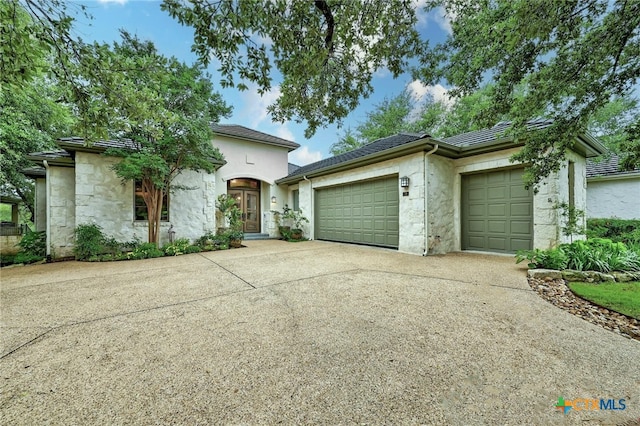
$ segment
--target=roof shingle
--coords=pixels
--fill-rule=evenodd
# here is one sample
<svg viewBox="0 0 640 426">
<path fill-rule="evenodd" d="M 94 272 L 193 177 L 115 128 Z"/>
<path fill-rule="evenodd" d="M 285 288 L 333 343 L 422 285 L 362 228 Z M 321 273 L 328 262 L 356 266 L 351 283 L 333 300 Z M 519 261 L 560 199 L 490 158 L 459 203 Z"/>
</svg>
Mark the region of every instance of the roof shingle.
<svg viewBox="0 0 640 426">
<path fill-rule="evenodd" d="M 442 139 L 443 142 L 460 147 L 466 147 L 496 141 L 504 138 L 503 133 L 511 126 L 511 122 L 506 121 L 504 122 L 500 122 L 490 128 L 465 133 Z M 540 119 L 528 121 L 527 130 L 538 130 L 546 128 L 553 124 L 552 120 Z"/>
<path fill-rule="evenodd" d="M 215 133 L 242 138 L 284 147 L 294 150 L 300 147 L 300 145 L 294 142 L 248 128 L 243 126 L 232 124 L 216 124 L 211 127 Z"/>
<path fill-rule="evenodd" d="M 625 171 L 619 169 L 619 163 L 620 157 L 616 154 L 611 154 L 609 158 L 599 161 L 588 159 L 586 169 L 586 177 L 589 178 L 599 176 L 608 176 L 623 175 L 639 173 L 640 169 Z"/>
</svg>

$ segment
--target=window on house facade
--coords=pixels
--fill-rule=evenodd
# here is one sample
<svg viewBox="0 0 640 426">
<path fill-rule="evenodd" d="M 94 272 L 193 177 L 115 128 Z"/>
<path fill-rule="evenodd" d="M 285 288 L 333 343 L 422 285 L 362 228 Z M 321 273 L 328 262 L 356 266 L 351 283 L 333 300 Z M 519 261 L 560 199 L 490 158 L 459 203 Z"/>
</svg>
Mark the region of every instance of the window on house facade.
<svg viewBox="0 0 640 426">
<path fill-rule="evenodd" d="M 569 195 L 568 193 L 569 198 L 568 203 L 570 208 L 575 208 L 575 162 L 570 161 L 568 165 L 568 177 Z"/>
<path fill-rule="evenodd" d="M 138 180 L 135 181 L 134 204 L 134 220 L 139 221 L 144 221 L 148 220 L 148 213 L 146 204 L 143 197 L 142 182 Z M 168 221 L 169 219 L 168 208 L 169 210 L 169 198 L 168 193 L 165 193 L 163 199 L 161 218 L 161 221 Z"/>
<path fill-rule="evenodd" d="M 294 190 L 292 191 L 293 201 L 293 210 L 295 211 L 299 211 L 299 190 Z"/>
</svg>

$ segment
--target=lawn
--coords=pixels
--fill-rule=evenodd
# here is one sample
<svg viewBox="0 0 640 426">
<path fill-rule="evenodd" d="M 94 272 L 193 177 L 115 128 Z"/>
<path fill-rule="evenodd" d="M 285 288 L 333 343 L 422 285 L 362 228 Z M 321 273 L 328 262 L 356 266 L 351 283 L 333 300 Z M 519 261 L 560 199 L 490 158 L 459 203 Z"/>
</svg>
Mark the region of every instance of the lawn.
<svg viewBox="0 0 640 426">
<path fill-rule="evenodd" d="M 605 283 L 597 284 L 578 282 L 568 283 L 571 290 L 577 295 L 596 304 L 629 316 L 640 319 L 640 282 L 616 283 Z"/>
</svg>

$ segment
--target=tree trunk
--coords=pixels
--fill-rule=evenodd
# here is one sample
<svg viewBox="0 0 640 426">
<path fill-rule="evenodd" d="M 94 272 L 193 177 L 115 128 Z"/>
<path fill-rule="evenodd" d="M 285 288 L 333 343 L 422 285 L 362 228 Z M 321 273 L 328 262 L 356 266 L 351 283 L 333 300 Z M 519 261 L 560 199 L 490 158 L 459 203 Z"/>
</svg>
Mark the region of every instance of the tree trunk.
<svg viewBox="0 0 640 426">
<path fill-rule="evenodd" d="M 162 208 L 163 191 L 155 187 L 150 179 L 143 179 L 142 183 L 143 197 L 147 208 L 148 220 L 148 242 L 159 245 L 159 230 Z"/>
</svg>

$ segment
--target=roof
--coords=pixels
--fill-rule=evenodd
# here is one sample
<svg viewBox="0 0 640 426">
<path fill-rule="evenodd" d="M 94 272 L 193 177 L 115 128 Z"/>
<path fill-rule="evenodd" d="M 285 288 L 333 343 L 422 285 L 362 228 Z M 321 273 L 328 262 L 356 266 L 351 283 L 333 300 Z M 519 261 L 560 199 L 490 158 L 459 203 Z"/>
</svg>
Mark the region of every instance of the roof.
<svg viewBox="0 0 640 426">
<path fill-rule="evenodd" d="M 623 176 L 632 175 L 640 175 L 640 167 L 634 170 L 624 171 L 619 168 L 620 159 L 618 155 L 612 153 L 609 157 L 601 160 L 601 161 L 589 159 L 587 160 L 586 173 L 586 178 L 603 177 Z"/>
<path fill-rule="evenodd" d="M 508 121 L 503 121 L 490 128 L 465 133 L 442 139 L 442 141 L 455 146 L 462 147 L 467 147 L 484 143 L 507 139 L 504 135 L 504 132 L 508 130 L 512 123 Z M 548 127 L 554 124 L 552 120 L 537 119 L 529 121 L 527 125 L 527 130 L 540 130 Z"/>
<path fill-rule="evenodd" d="M 295 171 L 300 168 L 300 166 L 292 163 L 288 163 L 288 174 L 292 174 Z"/>
<path fill-rule="evenodd" d="M 289 149 L 291 151 L 300 147 L 300 145 L 294 142 L 245 127 L 240 125 L 230 124 L 216 124 L 211 127 L 215 133 L 223 135 L 230 136 L 247 140 L 257 142 L 284 147 Z"/>
<path fill-rule="evenodd" d="M 429 135 L 423 134 L 401 133 L 391 136 L 376 140 L 357 149 L 300 167 L 291 173 L 286 177 L 277 181 L 278 183 L 289 182 L 297 180 L 311 174 L 317 175 L 329 171 L 333 171 L 340 166 L 351 166 L 360 165 L 368 159 L 375 158 L 378 162 L 387 158 L 379 158 L 383 153 L 391 151 L 395 154 L 408 154 L 402 148 L 412 149 L 415 152 L 422 150 L 432 142 Z M 414 143 L 420 141 L 419 145 Z"/>
</svg>

